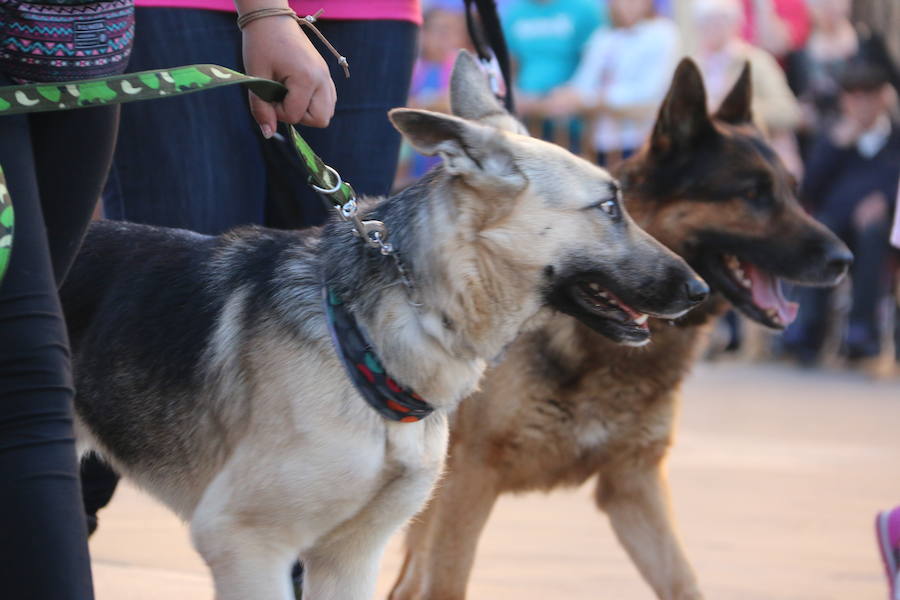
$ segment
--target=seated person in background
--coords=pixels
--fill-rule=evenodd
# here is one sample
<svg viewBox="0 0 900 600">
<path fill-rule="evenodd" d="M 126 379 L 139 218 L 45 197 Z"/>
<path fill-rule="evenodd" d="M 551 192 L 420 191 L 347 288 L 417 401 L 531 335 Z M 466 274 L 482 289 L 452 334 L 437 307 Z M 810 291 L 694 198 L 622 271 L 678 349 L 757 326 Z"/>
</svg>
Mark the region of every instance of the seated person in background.
<svg viewBox="0 0 900 600">
<path fill-rule="evenodd" d="M 599 165 L 610 166 L 617 160 L 628 157 L 642 144 L 652 128 L 656 111 L 665 94 L 681 51 L 678 30 L 671 20 L 657 16 L 652 0 L 610 0 L 609 7 L 614 28 L 607 30 L 598 30 L 589 40 L 584 57 L 567 85 L 554 91 L 542 105 L 545 114 L 556 116 L 577 113 L 587 113 L 596 117 L 592 138 Z"/>
<path fill-rule="evenodd" d="M 407 106 L 441 112 L 449 113 L 449 85 L 451 72 L 459 49 L 470 47 L 463 10 L 463 3 L 458 0 L 431 0 L 424 13 L 420 41 L 420 51 L 414 67 Z M 401 156 L 394 184 L 394 188 L 402 188 L 421 176 L 441 160 L 436 156 L 425 156 L 415 151 L 405 140 L 401 147 Z"/>
<path fill-rule="evenodd" d="M 841 237 L 856 255 L 850 274 L 852 279 L 852 301 L 843 346 L 849 360 L 875 357 L 880 351 L 880 335 L 877 316 L 879 304 L 887 292 L 886 269 L 890 221 L 890 201 L 895 197 L 900 169 L 900 132 L 889 116 L 897 97 L 888 83 L 888 71 L 883 65 L 861 56 L 850 61 L 840 80 L 840 117 L 834 125 L 822 132 L 812 145 L 801 195 L 815 216 Z M 803 362 L 810 363 L 816 359 L 823 340 L 828 308 L 829 290 L 804 289 L 798 294 L 802 307 L 799 319 L 785 335 L 785 348 Z"/>
<path fill-rule="evenodd" d="M 504 8 L 502 15 L 503 28 L 516 76 L 517 88 L 515 97 L 519 114 L 532 124 L 537 120 L 533 133 L 551 141 L 555 141 L 554 121 L 543 119 L 540 102 L 554 89 L 569 80 L 579 63 L 586 42 L 597 29 L 606 26 L 604 0 L 510 0 Z M 580 127 L 577 119 L 560 119 L 570 140 L 570 149 L 577 152 L 571 141 L 580 138 Z"/>
<path fill-rule="evenodd" d="M 898 194 L 894 206 L 894 221 L 891 233 L 891 245 L 900 251 L 900 190 L 898 190 Z"/>
<path fill-rule="evenodd" d="M 813 28 L 805 46 L 793 55 L 788 62 L 791 84 L 801 102 L 803 113 L 803 129 L 810 131 L 816 131 L 832 125 L 840 115 L 838 78 L 848 62 L 857 52 L 859 41 L 857 34 L 850 20 L 850 0 L 808 0 L 813 24 Z"/>
<path fill-rule="evenodd" d="M 792 51 L 799 49 L 806 41 L 810 26 L 807 7 L 813 0 L 742 0 L 744 17 L 741 33 L 743 39 L 773 55 L 780 60 Z"/>
<path fill-rule="evenodd" d="M 738 77 L 746 61 L 751 63 L 753 95 L 753 112 L 758 125 L 765 131 L 779 156 L 791 172 L 798 176 L 803 171 L 793 132 L 800 122 L 800 109 L 781 68 L 771 54 L 744 41 L 740 34 L 744 18 L 740 0 L 696 0 L 693 10 L 697 37 L 697 48 L 695 58 L 703 74 L 709 99 L 709 105 L 713 110 L 719 105 Z"/>
</svg>

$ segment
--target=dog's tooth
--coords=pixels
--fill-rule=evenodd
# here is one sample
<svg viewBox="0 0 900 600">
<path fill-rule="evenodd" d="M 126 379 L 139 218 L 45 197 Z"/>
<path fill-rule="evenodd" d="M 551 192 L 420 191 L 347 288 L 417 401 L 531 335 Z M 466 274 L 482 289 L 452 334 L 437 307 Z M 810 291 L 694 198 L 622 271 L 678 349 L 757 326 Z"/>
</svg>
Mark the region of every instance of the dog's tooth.
<svg viewBox="0 0 900 600">
<path fill-rule="evenodd" d="M 726 265 L 733 269 L 739 268 L 740 262 L 736 256 L 728 254 L 725 258 Z"/>
<path fill-rule="evenodd" d="M 752 281 L 748 278 L 744 277 L 741 279 L 741 283 L 745 288 L 750 289 L 752 288 Z"/>
<path fill-rule="evenodd" d="M 608 299 L 609 297 L 608 293 L 606 292 L 601 291 L 598 295 L 603 298 Z"/>
<path fill-rule="evenodd" d="M 647 322 L 648 318 L 648 314 L 643 314 L 633 320 L 638 325 L 643 325 Z"/>
<path fill-rule="evenodd" d="M 595 283 L 590 283 L 589 285 L 590 289 L 594 290 L 595 291 L 600 291 L 601 288 L 600 288 L 599 284 Z"/>
</svg>

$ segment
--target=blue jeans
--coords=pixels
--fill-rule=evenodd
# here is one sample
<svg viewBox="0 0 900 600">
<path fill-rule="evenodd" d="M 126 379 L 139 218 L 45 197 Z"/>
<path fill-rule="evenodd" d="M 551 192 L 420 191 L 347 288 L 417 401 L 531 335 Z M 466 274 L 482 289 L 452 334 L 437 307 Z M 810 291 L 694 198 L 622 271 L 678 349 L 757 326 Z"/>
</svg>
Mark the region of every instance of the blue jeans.
<svg viewBox="0 0 900 600">
<path fill-rule="evenodd" d="M 328 215 L 321 199 L 305 187 L 305 175 L 296 165 L 278 160 L 280 141 L 264 141 L 248 110 L 246 91 L 237 86 L 175 98 L 123 106 L 118 147 L 103 199 L 106 217 L 188 229 L 214 234 L 245 223 L 292 227 L 320 223 Z M 338 170 L 361 194 L 383 194 L 389 191 L 396 167 L 400 138 L 385 116 L 388 109 L 405 104 L 415 53 L 417 27 L 412 23 L 393 21 L 320 21 L 320 30 L 349 61 L 352 76 L 348 81 L 331 56 L 324 53 L 337 88 L 338 102 L 334 119 L 327 129 L 302 128 L 301 134 L 324 160 Z M 129 68 L 129 72 L 195 63 L 216 63 L 242 72 L 241 39 L 233 13 L 179 8 L 137 8 L 138 32 Z M 270 214 L 273 174 L 296 182 L 288 192 L 279 184 L 280 203 L 297 202 L 296 215 L 284 223 Z"/>
</svg>

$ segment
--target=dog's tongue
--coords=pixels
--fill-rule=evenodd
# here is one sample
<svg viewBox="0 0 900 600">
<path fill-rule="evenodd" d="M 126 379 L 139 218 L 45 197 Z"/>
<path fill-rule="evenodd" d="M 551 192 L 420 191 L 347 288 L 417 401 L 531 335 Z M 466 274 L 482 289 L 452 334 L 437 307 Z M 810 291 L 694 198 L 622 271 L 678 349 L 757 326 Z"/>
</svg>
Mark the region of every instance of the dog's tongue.
<svg viewBox="0 0 900 600">
<path fill-rule="evenodd" d="M 788 325 L 794 321 L 797 315 L 799 307 L 797 303 L 787 301 L 783 296 L 780 280 L 750 263 L 745 262 L 741 266 L 744 272 L 750 279 L 752 286 L 752 296 L 755 304 L 764 310 L 775 309 L 782 324 Z"/>
</svg>

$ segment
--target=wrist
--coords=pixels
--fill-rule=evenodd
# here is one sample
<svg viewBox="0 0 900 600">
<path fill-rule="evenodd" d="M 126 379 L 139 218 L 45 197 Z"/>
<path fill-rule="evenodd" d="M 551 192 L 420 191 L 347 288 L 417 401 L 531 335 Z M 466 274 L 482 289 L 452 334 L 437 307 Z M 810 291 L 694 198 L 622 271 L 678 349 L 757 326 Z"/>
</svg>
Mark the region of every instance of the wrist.
<svg viewBox="0 0 900 600">
<path fill-rule="evenodd" d="M 237 21 L 238 28 L 244 31 L 252 27 L 259 22 L 278 23 L 299 22 L 299 18 L 291 8 L 287 7 L 267 7 L 247 11 L 239 14 Z"/>
<path fill-rule="evenodd" d="M 251 11 L 270 8 L 289 8 L 288 0 L 234 0 L 235 7 L 239 15 L 245 14 Z"/>
</svg>

